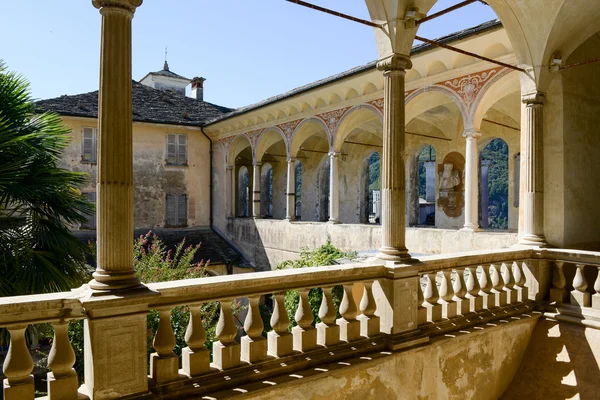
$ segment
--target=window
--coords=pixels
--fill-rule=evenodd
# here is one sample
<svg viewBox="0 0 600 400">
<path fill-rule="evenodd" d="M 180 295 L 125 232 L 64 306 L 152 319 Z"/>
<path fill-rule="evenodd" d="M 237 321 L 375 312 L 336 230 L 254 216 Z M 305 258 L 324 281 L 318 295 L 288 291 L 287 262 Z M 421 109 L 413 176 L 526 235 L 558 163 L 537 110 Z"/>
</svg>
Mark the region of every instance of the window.
<svg viewBox="0 0 600 400">
<path fill-rule="evenodd" d="M 183 134 L 167 134 L 167 156 L 166 160 L 168 165 L 187 165 L 187 136 Z"/>
<path fill-rule="evenodd" d="M 87 216 L 87 221 L 83 223 L 82 222 L 81 229 L 96 229 L 96 212 L 94 211 L 95 212 L 91 215 Z M 96 193 L 94 192 L 89 192 L 87 193 L 83 193 L 84 197 L 90 202 L 96 205 Z"/>
<path fill-rule="evenodd" d="M 82 162 L 93 163 L 97 162 L 97 128 L 84 127 L 82 131 L 82 154 L 81 158 Z"/>
<path fill-rule="evenodd" d="M 179 195 L 175 194 L 167 194 L 166 201 L 166 226 L 187 226 L 187 196 L 184 194 Z"/>
</svg>

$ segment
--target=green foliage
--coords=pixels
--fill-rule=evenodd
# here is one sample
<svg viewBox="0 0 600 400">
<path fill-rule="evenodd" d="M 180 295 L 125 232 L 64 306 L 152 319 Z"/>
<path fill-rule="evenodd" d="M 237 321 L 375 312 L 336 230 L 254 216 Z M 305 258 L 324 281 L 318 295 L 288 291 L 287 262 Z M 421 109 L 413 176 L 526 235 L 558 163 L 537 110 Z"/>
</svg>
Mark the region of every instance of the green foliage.
<svg viewBox="0 0 600 400">
<path fill-rule="evenodd" d="M 301 268 L 335 265 L 337 260 L 341 258 L 347 258 L 351 259 L 356 257 L 356 253 L 347 253 L 343 252 L 332 245 L 330 236 L 328 236 L 326 243 L 314 251 L 310 251 L 306 248 L 302 249 L 299 259 L 285 261 L 278 265 L 276 269 Z M 290 329 L 296 325 L 294 316 L 298 306 L 300 297 L 299 292 L 295 291 L 288 291 L 285 296 L 284 301 L 285 306 L 290 322 Z M 313 325 L 319 322 L 318 312 L 322 299 L 322 289 L 315 288 L 309 291 L 309 302 L 311 310 L 315 318 Z M 336 286 L 333 290 L 333 303 L 338 310 L 343 296 L 343 290 L 341 286 Z M 266 321 L 263 315 L 263 321 Z"/>
<path fill-rule="evenodd" d="M 496 229 L 508 229 L 508 146 L 504 140 L 498 138 L 491 141 L 483 150 L 481 154 L 481 159 L 491 160 L 488 172 L 489 197 L 488 224 L 489 228 Z"/>
<path fill-rule="evenodd" d="M 379 154 L 375 151 L 371 156 L 369 160 L 369 170 L 368 168 L 369 176 L 369 191 L 380 190 L 380 177 L 381 171 L 380 173 L 381 162 Z"/>
<path fill-rule="evenodd" d="M 60 157 L 70 142 L 69 131 L 58 115 L 51 113 L 35 114 L 28 83 L 23 77 L 7 70 L 0 60 L 0 296 L 5 296 L 47 292 L 64 291 L 80 284 L 86 276 L 85 261 L 88 248 L 71 234 L 69 227 L 86 221 L 86 215 L 93 215 L 93 206 L 85 199 L 77 188 L 85 184 L 88 178 L 87 174 L 68 171 L 60 167 Z"/>
</svg>

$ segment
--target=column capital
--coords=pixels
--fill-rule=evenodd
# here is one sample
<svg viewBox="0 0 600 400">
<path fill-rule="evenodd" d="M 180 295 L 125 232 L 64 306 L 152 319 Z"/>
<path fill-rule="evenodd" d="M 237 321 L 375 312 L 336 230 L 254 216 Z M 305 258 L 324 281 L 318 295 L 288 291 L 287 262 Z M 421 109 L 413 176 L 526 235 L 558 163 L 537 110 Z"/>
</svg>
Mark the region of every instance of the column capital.
<svg viewBox="0 0 600 400">
<path fill-rule="evenodd" d="M 253 164 L 254 167 L 258 167 L 262 166 L 262 162 L 256 161 L 254 161 Z"/>
<path fill-rule="evenodd" d="M 231 171 L 234 169 L 234 166 L 228 165 L 226 166 L 226 170 Z"/>
<path fill-rule="evenodd" d="M 404 55 L 395 53 L 383 59 L 378 60 L 377 65 L 378 70 L 385 72 L 396 71 L 404 71 L 412 68 L 412 63 L 409 56 Z"/>
<path fill-rule="evenodd" d="M 481 159 L 481 166 L 484 167 L 489 167 L 491 164 L 491 160 L 487 159 Z"/>
<path fill-rule="evenodd" d="M 92 0 L 93 6 L 101 10 L 105 8 L 115 8 L 123 10 L 128 12 L 132 14 L 135 12 L 136 8 L 142 4 L 143 0 Z"/>
<path fill-rule="evenodd" d="M 292 157 L 288 157 L 286 160 L 288 164 L 295 163 L 297 160 L 297 158 Z"/>
<path fill-rule="evenodd" d="M 332 151 L 328 153 L 328 156 L 331 158 L 338 157 L 342 154 L 340 152 Z"/>
<path fill-rule="evenodd" d="M 473 139 L 477 139 L 481 137 L 482 136 L 481 132 L 473 129 L 468 129 L 463 132 L 462 136 L 467 139 L 471 138 Z"/>
<path fill-rule="evenodd" d="M 545 94 L 541 92 L 534 92 L 522 95 L 522 102 L 527 105 L 543 105 L 545 101 Z"/>
</svg>

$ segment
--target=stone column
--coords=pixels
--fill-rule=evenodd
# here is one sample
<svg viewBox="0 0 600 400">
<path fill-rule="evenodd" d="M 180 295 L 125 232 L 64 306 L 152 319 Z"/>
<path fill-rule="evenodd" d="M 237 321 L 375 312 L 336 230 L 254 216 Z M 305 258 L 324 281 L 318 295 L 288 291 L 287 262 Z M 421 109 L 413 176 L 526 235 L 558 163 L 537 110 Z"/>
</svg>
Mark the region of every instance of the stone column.
<svg viewBox="0 0 600 400">
<path fill-rule="evenodd" d="M 227 217 L 235 217 L 235 191 L 233 175 L 234 166 L 227 166 L 226 173 L 226 190 L 227 212 Z"/>
<path fill-rule="evenodd" d="M 426 170 L 426 196 L 425 201 L 434 203 L 436 199 L 436 161 L 428 161 L 424 163 Z"/>
<path fill-rule="evenodd" d="M 418 163 L 418 156 L 413 156 L 407 153 L 406 158 L 406 165 L 405 169 L 406 173 L 406 195 L 407 197 L 406 204 L 407 226 L 415 226 L 419 224 L 420 209 L 419 202 L 419 186 Z"/>
<path fill-rule="evenodd" d="M 412 259 L 405 246 L 405 176 L 403 155 L 405 150 L 405 103 L 404 99 L 405 89 L 405 70 L 413 67 L 410 59 L 405 55 L 395 54 L 387 58 L 379 61 L 377 65 L 378 69 L 383 71 L 384 81 L 384 111 L 383 144 L 381 163 L 381 187 L 382 209 L 381 219 L 382 231 L 382 246 L 379 251 L 379 258 L 395 262 L 402 262 Z"/>
<path fill-rule="evenodd" d="M 465 223 L 463 229 L 473 231 L 479 229 L 478 220 L 478 166 L 479 162 L 477 140 L 481 135 L 481 133 L 473 130 L 466 130 L 463 134 L 466 140 L 466 153 L 465 176 Z"/>
<path fill-rule="evenodd" d="M 253 169 L 253 195 L 252 214 L 254 218 L 260 218 L 261 216 L 261 163 L 255 161 Z"/>
<path fill-rule="evenodd" d="M 334 223 L 340 223 L 339 216 L 339 178 L 338 165 L 340 153 L 336 152 L 329 152 L 330 162 L 330 188 L 329 211 L 329 222 Z"/>
<path fill-rule="evenodd" d="M 543 107 L 545 96 L 539 92 L 523 96 L 522 100 L 526 109 L 526 119 L 525 126 L 521 133 L 525 134 L 523 152 L 524 161 L 522 174 L 524 182 L 522 195 L 523 219 L 523 230 L 520 234 L 520 244 L 534 246 L 543 246 L 547 244 L 544 235 L 544 207 L 543 188 L 544 182 L 543 137 Z"/>
<path fill-rule="evenodd" d="M 141 284 L 133 269 L 133 186 L 132 117 L 131 24 L 135 10 L 143 0 L 93 0 L 93 5 L 101 11 L 102 23 L 99 100 L 99 128 L 97 202 L 97 268 L 89 285 L 93 289 L 101 290 L 130 288 Z"/>
<path fill-rule="evenodd" d="M 295 174 L 296 170 L 296 160 L 292 158 L 287 158 L 287 189 L 286 200 L 287 204 L 286 209 L 286 218 L 288 221 L 292 221 L 295 219 L 296 207 L 296 195 L 295 191 L 296 185 L 296 178 Z"/>
<path fill-rule="evenodd" d="M 490 160 L 481 160 L 481 228 L 488 229 L 488 217 L 489 195 L 489 177 L 488 173 L 491 162 Z"/>
</svg>

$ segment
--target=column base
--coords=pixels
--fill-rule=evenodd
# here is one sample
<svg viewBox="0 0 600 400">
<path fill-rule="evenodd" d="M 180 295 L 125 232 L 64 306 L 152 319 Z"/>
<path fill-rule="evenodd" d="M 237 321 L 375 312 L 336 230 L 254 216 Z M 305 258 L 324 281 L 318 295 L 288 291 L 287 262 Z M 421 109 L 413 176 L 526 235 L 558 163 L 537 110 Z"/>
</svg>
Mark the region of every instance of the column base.
<svg viewBox="0 0 600 400">
<path fill-rule="evenodd" d="M 210 354 L 208 350 L 193 351 L 189 347 L 185 347 L 187 348 L 182 349 L 182 372 L 187 375 L 191 377 L 199 375 L 206 373 L 210 371 Z"/>
<path fill-rule="evenodd" d="M 224 344 L 219 341 L 213 343 L 213 363 L 210 365 L 220 370 L 224 370 L 236 367 L 240 365 L 240 344 L 234 342 L 230 344 Z"/>
<path fill-rule="evenodd" d="M 477 232 L 483 230 L 478 226 L 470 224 L 468 226 L 466 223 L 464 227 L 460 229 L 460 231 L 467 232 Z"/>
<path fill-rule="evenodd" d="M 33 399 L 35 396 L 34 381 L 32 374 L 27 380 L 22 383 L 10 386 L 8 379 L 4 379 L 3 384 L 3 396 L 4 400 L 12 400 Z"/>
<path fill-rule="evenodd" d="M 268 355 L 275 357 L 282 357 L 291 354 L 293 351 L 293 337 L 291 333 L 279 334 L 274 331 L 272 331 L 267 333 L 268 349 Z"/>
<path fill-rule="evenodd" d="M 381 247 L 376 257 L 381 260 L 394 262 L 397 263 L 413 263 L 419 260 L 413 259 L 406 248 Z"/>
<path fill-rule="evenodd" d="M 339 318 L 341 319 L 337 319 L 336 323 L 340 328 L 340 340 L 342 341 L 349 342 L 357 340 L 361 337 L 361 323 L 358 319 L 350 321 L 345 320 L 344 318 Z"/>
<path fill-rule="evenodd" d="M 78 378 L 74 370 L 75 369 L 71 369 L 72 374 L 69 376 L 58 378 L 55 377 L 53 372 L 49 372 L 47 375 L 48 389 L 48 399 L 77 399 L 78 393 Z"/>
<path fill-rule="evenodd" d="M 328 325 L 322 322 L 321 322 L 316 325 L 317 331 L 317 344 L 323 346 L 328 347 L 340 343 L 340 325 Z"/>
<path fill-rule="evenodd" d="M 341 224 L 341 221 L 337 220 L 330 219 L 326 222 L 329 224 Z"/>
<path fill-rule="evenodd" d="M 262 336 L 258 338 L 253 339 L 248 336 L 244 336 L 240 339 L 241 349 L 241 361 L 247 362 L 251 364 L 262 360 L 267 357 L 267 340 Z"/>
<path fill-rule="evenodd" d="M 141 282 L 133 270 L 124 272 L 116 271 L 106 271 L 98 268 L 92 275 L 94 279 L 89 282 L 89 287 L 94 290 L 114 290 L 127 289 L 139 287 L 143 287 Z"/>
<path fill-rule="evenodd" d="M 525 235 L 520 238 L 518 244 L 522 246 L 535 247 L 547 247 L 549 246 L 544 236 L 542 235 Z"/>
<path fill-rule="evenodd" d="M 179 377 L 178 369 L 179 365 L 179 360 L 176 354 L 172 352 L 172 355 L 164 357 L 155 352 L 150 355 L 150 376 L 155 383 L 159 384 L 171 381 L 177 380 Z"/>
<path fill-rule="evenodd" d="M 301 328 L 300 326 L 292 327 L 293 343 L 293 350 L 302 352 L 306 352 L 315 349 L 317 346 L 317 330 L 312 327 L 305 329 Z"/>
</svg>

